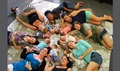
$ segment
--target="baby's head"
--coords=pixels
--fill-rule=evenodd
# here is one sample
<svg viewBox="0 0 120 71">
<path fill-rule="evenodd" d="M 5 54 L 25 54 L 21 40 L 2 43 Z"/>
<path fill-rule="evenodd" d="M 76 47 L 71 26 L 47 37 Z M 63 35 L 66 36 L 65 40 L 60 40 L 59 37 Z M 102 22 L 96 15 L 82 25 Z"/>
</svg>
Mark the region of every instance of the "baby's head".
<svg viewBox="0 0 120 71">
<path fill-rule="evenodd" d="M 54 49 L 58 48 L 57 47 L 57 45 L 56 44 L 52 44 L 51 48 Z"/>
<path fill-rule="evenodd" d="M 47 34 L 44 34 L 43 38 L 50 38 L 50 34 L 46 33 Z"/>
<path fill-rule="evenodd" d="M 52 29 L 50 29 L 50 33 L 53 34 L 56 32 Z"/>
<path fill-rule="evenodd" d="M 41 31 L 39 32 L 46 33 L 48 32 L 48 28 L 46 27 L 44 26 L 46 25 L 38 25 L 38 29 Z"/>
<path fill-rule="evenodd" d="M 59 34 L 59 29 L 57 28 L 53 30 L 56 32 L 54 33 Z"/>
<path fill-rule="evenodd" d="M 62 40 L 58 40 L 57 43 L 59 45 L 60 45 L 64 42 Z"/>
<path fill-rule="evenodd" d="M 47 37 L 44 41 L 48 44 L 50 43 L 50 39 L 48 38 Z"/>
<path fill-rule="evenodd" d="M 66 36 L 60 36 L 60 40 L 65 41 L 66 40 Z"/>
<path fill-rule="evenodd" d="M 65 35 L 64 31 L 60 31 L 60 35 L 63 36 Z"/>
</svg>

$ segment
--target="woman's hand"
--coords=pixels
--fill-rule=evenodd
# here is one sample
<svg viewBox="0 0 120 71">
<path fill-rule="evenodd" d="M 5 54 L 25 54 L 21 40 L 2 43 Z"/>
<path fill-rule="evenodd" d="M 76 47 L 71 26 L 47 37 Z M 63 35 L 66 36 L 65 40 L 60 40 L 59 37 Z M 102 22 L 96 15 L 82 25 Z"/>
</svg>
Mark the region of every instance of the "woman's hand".
<svg viewBox="0 0 120 71">
<path fill-rule="evenodd" d="M 25 49 L 26 47 L 28 54 L 30 51 L 30 47 L 26 46 Z"/>
<path fill-rule="evenodd" d="M 85 57 L 83 56 L 81 56 L 77 59 L 81 60 Z"/>
<path fill-rule="evenodd" d="M 49 63 L 50 60 L 50 55 L 48 54 L 46 58 Z"/>
<path fill-rule="evenodd" d="M 29 64 L 27 60 L 25 67 L 29 70 L 32 70 L 32 68 L 30 64 Z"/>
</svg>

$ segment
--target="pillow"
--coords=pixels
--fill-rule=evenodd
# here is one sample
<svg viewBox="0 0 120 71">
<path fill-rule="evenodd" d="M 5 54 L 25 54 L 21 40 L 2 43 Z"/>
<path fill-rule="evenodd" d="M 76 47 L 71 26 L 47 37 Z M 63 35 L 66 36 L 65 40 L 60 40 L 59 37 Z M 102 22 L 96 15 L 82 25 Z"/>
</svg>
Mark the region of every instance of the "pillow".
<svg viewBox="0 0 120 71">
<path fill-rule="evenodd" d="M 28 21 L 27 17 L 23 16 L 22 13 L 24 12 L 28 12 L 35 9 L 35 7 L 31 4 L 27 6 L 21 11 L 20 15 L 19 13 L 19 18 L 23 21 L 27 23 L 28 23 Z"/>
</svg>

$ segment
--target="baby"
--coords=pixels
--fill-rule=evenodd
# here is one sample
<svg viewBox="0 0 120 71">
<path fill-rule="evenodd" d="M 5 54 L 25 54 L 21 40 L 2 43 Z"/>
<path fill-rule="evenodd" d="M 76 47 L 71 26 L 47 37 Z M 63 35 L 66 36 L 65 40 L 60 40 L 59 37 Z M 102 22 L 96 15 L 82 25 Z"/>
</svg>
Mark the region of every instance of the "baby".
<svg viewBox="0 0 120 71">
<path fill-rule="evenodd" d="M 76 38 L 70 35 L 66 35 L 64 36 L 60 36 L 60 38 L 62 41 L 71 42 L 69 41 L 77 42 Z"/>
<path fill-rule="evenodd" d="M 43 49 L 49 45 L 50 41 L 49 37 L 48 39 L 47 37 L 44 41 L 40 41 L 40 42 L 35 48 L 36 51 L 39 51 Z"/>
<path fill-rule="evenodd" d="M 54 43 L 51 47 L 50 56 L 50 61 L 55 62 L 53 63 L 58 63 L 59 61 L 58 54 L 60 51 L 57 47 L 56 43 L 55 45 Z"/>
<path fill-rule="evenodd" d="M 60 28 L 60 35 L 65 35 L 69 32 L 71 31 L 72 26 L 70 25 L 67 26 L 63 28 L 64 29 Z"/>
<path fill-rule="evenodd" d="M 55 30 L 54 28 L 55 34 L 59 34 L 59 29 L 57 27 Z"/>
<path fill-rule="evenodd" d="M 60 46 L 64 51 L 64 54 L 68 54 L 72 52 L 71 51 L 67 45 L 68 44 L 61 40 L 58 40 L 57 42 L 58 46 L 59 44 Z"/>
<path fill-rule="evenodd" d="M 35 35 L 37 38 L 50 38 L 50 34 L 48 33 L 45 34 L 41 32 L 36 32 Z"/>
<path fill-rule="evenodd" d="M 50 29 L 50 33 L 53 34 L 55 33 L 54 29 Z"/>
</svg>

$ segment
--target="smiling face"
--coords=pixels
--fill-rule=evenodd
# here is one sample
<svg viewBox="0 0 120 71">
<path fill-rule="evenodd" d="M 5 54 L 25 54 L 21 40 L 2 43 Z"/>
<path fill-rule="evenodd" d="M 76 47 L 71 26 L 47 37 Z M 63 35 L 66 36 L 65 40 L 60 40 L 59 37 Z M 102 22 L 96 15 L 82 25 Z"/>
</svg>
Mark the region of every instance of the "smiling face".
<svg viewBox="0 0 120 71">
<path fill-rule="evenodd" d="M 77 23 L 75 25 L 74 23 L 74 27 L 76 30 L 80 30 L 81 29 L 81 25 Z"/>
<path fill-rule="evenodd" d="M 47 20 L 54 20 L 54 18 L 53 14 L 49 13 L 49 15 L 48 13 L 46 17 L 49 19 Z"/>
<path fill-rule="evenodd" d="M 72 49 L 76 47 L 76 46 L 75 42 L 68 42 L 68 46 Z"/>
<path fill-rule="evenodd" d="M 47 56 L 48 49 L 46 48 L 45 48 L 41 50 L 40 53 L 42 56 Z"/>
<path fill-rule="evenodd" d="M 36 42 L 36 38 L 32 37 L 29 37 L 29 41 L 28 42 L 32 44 Z"/>
<path fill-rule="evenodd" d="M 72 18 L 66 15 L 62 18 L 67 22 L 72 22 Z"/>
<path fill-rule="evenodd" d="M 67 67 L 68 62 L 69 62 L 66 56 L 62 56 L 61 60 L 59 61 L 61 61 L 61 65 L 66 65 Z"/>
</svg>

